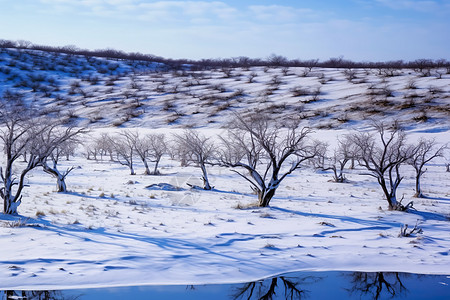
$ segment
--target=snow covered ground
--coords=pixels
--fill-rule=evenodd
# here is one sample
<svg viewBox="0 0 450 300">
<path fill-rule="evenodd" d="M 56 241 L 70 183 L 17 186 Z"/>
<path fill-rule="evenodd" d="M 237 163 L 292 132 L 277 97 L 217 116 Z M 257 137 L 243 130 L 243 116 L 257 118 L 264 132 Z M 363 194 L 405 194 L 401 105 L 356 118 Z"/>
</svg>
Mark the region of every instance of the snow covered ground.
<svg viewBox="0 0 450 300">
<path fill-rule="evenodd" d="M 138 175 L 130 176 L 127 168 L 107 160 L 87 161 L 81 147 L 74 159 L 62 162 L 62 167 L 80 166 L 67 177 L 69 193 L 56 193 L 54 179 L 38 169 L 31 172 L 18 216 L 0 215 L 0 289 L 47 289 L 152 284 L 189 284 L 246 282 L 284 272 L 306 270 L 391 271 L 449 275 L 450 255 L 450 172 L 446 172 L 444 157 L 431 162 L 422 180 L 423 191 L 427 198 L 414 199 L 414 169 L 405 166 L 405 178 L 397 193 L 408 201 L 413 200 L 417 211 L 405 212 L 390 211 L 374 178 L 362 175 L 363 169 L 346 170 L 347 183 L 331 183 L 331 173 L 302 168 L 283 181 L 269 208 L 254 207 L 257 199 L 248 184 L 228 169 L 216 166 L 209 168 L 213 191 L 190 189 L 186 183 L 199 184 L 200 168 L 180 167 L 180 163 L 164 155 L 160 176 L 141 175 L 144 168 L 138 164 L 136 168 Z M 178 76 L 172 73 L 124 74 L 112 87 L 105 84 L 104 76 L 97 85 L 81 84 L 89 96 L 69 93 L 72 78 L 61 70 L 41 72 L 57 77 L 61 87 L 49 98 L 19 86 L 29 98 L 45 108 L 63 106 L 77 124 L 92 128 L 91 134 L 118 131 L 117 127 L 136 128 L 166 133 L 186 127 L 194 127 L 209 135 L 220 133 L 231 112 L 260 109 L 271 110 L 282 119 L 291 115 L 303 115 L 304 124 L 315 127 L 314 137 L 333 144 L 337 137 L 355 129 L 365 129 L 369 118 L 380 120 L 398 118 L 407 129 L 409 139 L 416 140 L 420 137 L 434 137 L 440 143 L 449 143 L 449 108 L 450 76 L 420 77 L 409 69 L 396 77 L 379 78 L 374 71 L 358 70 L 361 83 L 347 81 L 341 70 L 315 70 L 316 76 L 299 77 L 300 70 L 292 70 L 285 76 L 280 69 L 257 68 L 253 70 L 234 70 L 240 77 L 225 78 L 221 71 L 203 72 L 200 84 L 194 83 L 198 78 Z M 399 238 L 400 228 L 405 224 L 422 227 L 423 233 Z M 293 95 L 293 88 L 299 86 L 311 91 L 321 86 L 319 98 Z M 11 54 L 1 53 L 1 64 L 24 76 L 19 66 L 11 67 Z M 0 75 L 3 90 L 20 80 L 4 73 Z M 123 95 L 134 79 L 138 98 Z M 267 88 L 276 75 L 283 83 L 271 93 Z M 387 85 L 393 92 L 392 96 L 380 96 Z M 251 72 L 258 74 L 252 83 L 246 82 Z M 413 80 L 416 88 L 405 87 Z M 366 91 L 377 89 L 375 96 Z M 164 88 L 157 89 L 163 78 Z M 83 66 L 80 58 L 74 65 Z"/>
<path fill-rule="evenodd" d="M 31 288 L 48 289 L 68 287 L 151 284 L 187 284 L 237 282 L 253 280 L 286 271 L 307 270 L 395 271 L 436 274 L 448 274 L 450 243 L 448 236 L 450 228 L 450 174 L 439 160 L 429 166 L 422 183 L 426 199 L 413 199 L 414 185 L 412 169 L 406 169 L 406 180 L 398 192 L 408 200 L 414 200 L 417 212 L 406 213 L 386 210 L 387 205 L 377 184 L 371 177 L 360 175 L 361 169 L 349 170 L 347 183 L 330 182 L 331 174 L 306 168 L 297 172 L 283 183 L 268 209 L 251 206 L 257 199 L 247 184 L 227 169 L 216 167 L 210 168 L 211 182 L 215 187 L 213 191 L 191 190 L 185 183 L 199 184 L 200 169 L 193 167 L 179 167 L 179 163 L 166 157 L 162 164 L 162 176 L 130 175 L 127 168 L 108 161 L 88 161 L 82 156 L 74 160 L 62 162 L 64 166 L 81 166 L 66 179 L 71 193 L 63 194 L 55 193 L 55 180 L 38 169 L 32 172 L 18 217 L 1 215 L 0 240 L 0 276 L 1 288 Z M 397 237 L 403 224 L 420 226 L 424 232 L 410 237 Z M 168 183 L 161 188 L 148 186 L 159 183 Z M 319 134 L 325 137 L 335 133 L 327 131 Z M 137 166 L 137 173 L 143 172 L 142 166 Z M 438 137 L 447 138 L 446 134 L 439 133 Z"/>
</svg>

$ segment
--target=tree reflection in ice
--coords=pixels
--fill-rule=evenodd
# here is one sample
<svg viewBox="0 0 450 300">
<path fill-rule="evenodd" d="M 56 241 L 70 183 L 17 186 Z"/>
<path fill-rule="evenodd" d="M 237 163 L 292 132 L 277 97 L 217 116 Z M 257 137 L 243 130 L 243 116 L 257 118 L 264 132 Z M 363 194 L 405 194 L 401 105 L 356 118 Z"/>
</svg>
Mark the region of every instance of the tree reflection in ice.
<svg viewBox="0 0 450 300">
<path fill-rule="evenodd" d="M 79 296 L 75 296 L 65 297 L 62 291 L 24 291 L 6 290 L 3 294 L 1 299 L 4 300 L 75 300 L 79 298 Z M 1 296 L 1 291 L 0 294 Z"/>
<path fill-rule="evenodd" d="M 368 297 L 369 296 L 375 300 L 380 299 L 380 296 L 384 293 L 392 298 L 399 296 L 408 292 L 402 281 L 400 277 L 405 277 L 409 274 L 394 272 L 373 272 L 369 273 L 361 272 L 355 272 L 350 275 L 352 287 L 348 290 L 350 294 L 354 294 L 358 293 L 362 296 Z"/>
<path fill-rule="evenodd" d="M 72 300 L 77 299 L 81 300 L 102 299 L 166 299 L 207 300 L 211 299 L 218 300 L 255 300 L 322 299 L 369 299 L 374 300 L 383 299 L 404 298 L 417 300 L 428 299 L 450 299 L 450 275 L 427 275 L 390 272 L 374 272 L 370 273 L 333 271 L 327 272 L 311 272 L 298 272 L 281 275 L 271 278 L 247 283 L 229 284 L 194 285 L 140 286 L 110 287 L 87 289 L 79 289 L 55 291 L 30 291 L 10 290 L 0 291 L 0 300 Z"/>
<path fill-rule="evenodd" d="M 283 276 L 279 276 L 264 280 L 247 283 L 240 287 L 236 288 L 232 296 L 233 299 L 238 300 L 245 299 L 250 300 L 254 299 L 263 300 L 280 299 L 303 299 L 308 294 L 308 290 L 304 289 L 303 286 L 314 283 L 320 280 L 320 277 L 310 276 L 299 278 L 291 278 Z"/>
</svg>

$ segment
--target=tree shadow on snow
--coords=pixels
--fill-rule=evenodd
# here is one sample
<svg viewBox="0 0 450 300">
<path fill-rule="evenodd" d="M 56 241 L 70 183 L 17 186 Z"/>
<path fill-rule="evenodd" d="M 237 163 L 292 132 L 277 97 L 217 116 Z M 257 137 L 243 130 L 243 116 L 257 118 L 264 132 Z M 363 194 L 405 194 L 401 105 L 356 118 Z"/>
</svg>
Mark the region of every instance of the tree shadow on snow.
<svg viewBox="0 0 450 300">
<path fill-rule="evenodd" d="M 398 227 L 398 223 L 392 222 L 388 222 L 384 220 L 370 220 L 353 217 L 341 215 L 332 215 L 328 214 L 312 213 L 299 211 L 283 208 L 271 206 L 271 209 L 281 211 L 287 213 L 298 215 L 306 217 L 319 218 L 333 219 L 345 222 L 349 222 L 369 226 L 379 226 L 381 225 L 393 227 Z"/>
<path fill-rule="evenodd" d="M 116 232 L 109 232 L 104 228 L 87 228 L 82 224 L 60 225 L 52 223 L 44 219 L 33 219 L 20 216 L 14 216 L 10 217 L 5 217 L 5 219 L 14 221 L 15 220 L 27 219 L 27 225 L 23 225 L 37 230 L 53 232 L 63 237 L 67 236 L 86 242 L 99 244 L 99 246 L 108 245 L 122 248 L 129 251 L 131 246 L 137 242 L 141 242 L 151 244 L 162 250 L 169 251 L 168 255 L 173 254 L 172 258 L 181 257 L 179 251 L 187 251 L 186 255 L 181 256 L 193 256 L 201 257 L 206 254 L 216 256 L 234 261 L 239 260 L 235 257 L 214 251 L 206 245 L 201 245 L 201 242 L 191 241 L 188 239 L 170 237 L 166 236 L 162 237 L 153 237 L 136 233 Z M 46 263 L 59 262 L 65 262 L 70 265 L 75 264 L 88 263 L 105 264 L 112 260 L 116 261 L 118 258 L 106 259 L 101 261 L 97 260 L 93 261 L 80 259 L 55 259 L 51 258 L 47 259 L 38 258 L 34 259 L 25 259 L 27 260 L 0 261 L 0 265 L 5 264 L 13 264 L 20 265 L 31 262 L 42 262 Z M 149 260 L 147 256 L 132 255 L 121 257 L 120 260 L 142 259 Z M 125 244 L 124 240 L 130 240 Z M 0 220 L 3 218 L 0 213 Z"/>
<path fill-rule="evenodd" d="M 428 212 L 413 210 L 409 210 L 408 212 L 419 216 L 426 220 L 431 220 L 446 221 L 450 221 L 450 218 L 444 215 L 432 212 Z"/>
<path fill-rule="evenodd" d="M 435 197 L 424 195 L 423 195 L 421 199 L 427 199 L 431 200 L 440 201 L 449 202 L 449 203 L 446 204 L 450 204 L 450 200 L 450 198 L 439 197 Z"/>
</svg>

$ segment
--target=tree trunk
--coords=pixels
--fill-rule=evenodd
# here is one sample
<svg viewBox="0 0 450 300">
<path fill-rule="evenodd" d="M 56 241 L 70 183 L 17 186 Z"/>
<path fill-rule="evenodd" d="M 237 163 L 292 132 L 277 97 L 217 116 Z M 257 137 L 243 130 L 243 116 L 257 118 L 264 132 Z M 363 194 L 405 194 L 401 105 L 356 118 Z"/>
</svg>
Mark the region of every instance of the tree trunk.
<svg viewBox="0 0 450 300">
<path fill-rule="evenodd" d="M 4 207 L 3 211 L 5 215 L 6 214 L 17 215 L 17 209 L 18 207 L 21 203 L 21 196 L 18 200 L 14 201 L 16 197 L 12 195 L 12 187 L 13 183 L 11 179 L 7 177 L 5 184 L 4 182 L 4 187 L 1 192 L 1 197 L 3 198 L 4 202 Z"/>
<path fill-rule="evenodd" d="M 47 173 L 51 175 L 57 179 L 57 192 L 61 192 L 63 193 L 67 192 L 67 187 L 65 182 L 65 178 L 67 174 L 62 174 L 55 166 L 52 168 L 50 167 L 46 164 L 43 165 L 43 170 Z"/>
<path fill-rule="evenodd" d="M 203 173 L 202 179 L 204 184 L 203 189 L 206 190 L 211 190 L 212 188 L 209 183 L 208 177 L 205 165 L 203 164 L 201 164 L 202 173 Z"/>
<path fill-rule="evenodd" d="M 412 207 L 412 202 L 405 206 L 402 205 L 401 202 L 397 201 L 396 194 L 397 189 L 403 178 L 399 174 L 399 166 L 401 165 L 397 165 L 390 169 L 389 170 L 389 184 L 383 175 L 381 175 L 377 178 L 378 182 L 382 189 L 385 195 L 385 197 L 388 202 L 389 206 L 389 210 L 395 210 L 404 211 L 411 207 Z M 395 175 L 391 172 L 395 169 Z"/>
<path fill-rule="evenodd" d="M 400 206 L 396 198 L 395 193 L 394 195 L 390 195 L 388 199 L 389 206 L 389 210 L 401 210 L 400 207 Z"/>
<path fill-rule="evenodd" d="M 20 204 L 21 204 L 21 200 L 14 202 L 14 199 L 8 198 L 10 199 L 4 199 L 4 214 L 16 215 L 18 214 L 17 209 Z"/>
<path fill-rule="evenodd" d="M 144 175 L 150 175 L 151 173 L 149 169 L 148 163 L 147 163 L 146 159 L 143 158 L 142 161 L 144 165 L 145 169 Z"/>
<path fill-rule="evenodd" d="M 389 190 L 388 188 L 385 180 L 384 177 L 382 177 L 377 179 L 385 195 L 385 197 L 388 203 L 389 210 L 400 210 L 399 207 L 399 203 L 397 202 L 396 195 L 396 187 L 391 187 Z"/>
<path fill-rule="evenodd" d="M 65 177 L 63 176 L 58 176 L 57 179 L 57 192 L 66 193 L 67 191 L 67 187 L 65 181 Z"/>
<path fill-rule="evenodd" d="M 131 175 L 135 175 L 136 174 L 133 167 L 133 152 L 131 149 L 129 156 L 129 161 L 126 157 L 125 159 L 125 161 L 126 159 L 129 164 L 130 172 Z"/>
<path fill-rule="evenodd" d="M 22 198 L 21 193 L 24 186 L 24 179 L 26 174 L 33 168 L 29 166 L 23 170 L 19 178 L 18 182 L 12 179 L 12 165 L 8 162 L 4 176 L 2 173 L 2 178 L 4 178 L 3 186 L 0 190 L 0 194 L 4 201 L 4 208 L 3 212 L 5 214 L 18 215 L 17 211 L 18 207 L 21 203 Z M 13 195 L 13 184 L 17 184 L 16 194 Z"/>
<path fill-rule="evenodd" d="M 342 169 L 339 169 L 339 172 L 336 167 L 333 167 L 332 169 L 334 173 L 334 178 L 333 178 L 335 182 L 339 183 L 343 183 L 345 181 L 345 177 L 343 175 Z"/>
<path fill-rule="evenodd" d="M 266 189 L 268 190 L 258 192 L 258 196 L 259 204 L 260 207 L 265 207 L 269 206 L 269 204 L 275 193 L 275 189 Z"/>
<path fill-rule="evenodd" d="M 155 163 L 153 174 L 154 175 L 160 175 L 160 172 L 158 171 L 159 159 L 157 159 Z"/>
<path fill-rule="evenodd" d="M 415 187 L 416 192 L 414 196 L 415 197 L 419 198 L 423 198 L 424 197 L 421 190 L 420 184 L 420 180 L 421 174 L 419 173 L 420 174 L 416 174 L 416 178 Z"/>
</svg>

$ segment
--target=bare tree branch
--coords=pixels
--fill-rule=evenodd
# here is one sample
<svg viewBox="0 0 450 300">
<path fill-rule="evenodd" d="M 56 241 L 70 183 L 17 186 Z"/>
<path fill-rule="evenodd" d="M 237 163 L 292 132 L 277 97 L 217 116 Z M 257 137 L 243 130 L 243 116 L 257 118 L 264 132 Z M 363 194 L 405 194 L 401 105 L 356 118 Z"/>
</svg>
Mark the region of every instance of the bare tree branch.
<svg viewBox="0 0 450 300">
<path fill-rule="evenodd" d="M 246 170 L 248 174 L 233 170 L 238 174 L 251 183 L 253 188 L 257 192 L 260 206 L 268 206 L 270 201 L 274 195 L 282 180 L 287 176 L 300 167 L 302 163 L 315 157 L 318 153 L 319 148 L 316 143 L 310 144 L 306 143 L 306 138 L 312 131 L 307 128 L 300 129 L 298 121 L 292 120 L 285 125 L 283 129 L 279 123 L 273 122 L 268 115 L 264 114 L 253 113 L 245 117 L 237 115 L 231 124 L 227 134 L 220 137 L 221 143 L 221 147 L 219 160 L 222 165 L 234 168 L 242 168 Z M 289 163 L 291 167 L 286 167 Z"/>
<path fill-rule="evenodd" d="M 208 176 L 206 168 L 206 164 L 210 164 L 215 156 L 215 146 L 211 138 L 206 137 L 202 135 L 193 129 L 188 129 L 190 130 L 186 130 L 181 134 L 174 134 L 174 141 L 177 147 L 177 154 L 180 158 L 186 162 L 192 162 L 196 164 L 200 167 L 202 171 L 203 189 L 207 190 L 211 190 L 212 188 L 209 182 Z"/>
<path fill-rule="evenodd" d="M 444 150 L 448 148 L 448 145 L 446 144 L 439 146 L 434 139 L 425 139 L 421 138 L 415 148 L 415 150 L 412 156 L 408 161 L 408 162 L 414 169 L 416 173 L 415 178 L 415 186 L 416 190 L 415 197 L 421 198 L 425 196 L 422 193 L 420 182 L 422 176 L 428 169 L 424 169 L 425 165 L 435 158 L 444 156 Z"/>
<path fill-rule="evenodd" d="M 368 170 L 366 174 L 376 178 L 378 183 L 382 189 L 390 209 L 399 210 L 403 210 L 413 205 L 402 206 L 401 201 L 397 201 L 396 194 L 397 189 L 403 178 L 400 175 L 400 166 L 413 156 L 414 151 L 414 147 L 406 143 L 406 136 L 395 121 L 393 125 L 389 130 L 385 123 L 372 123 L 375 130 L 375 135 L 367 132 L 357 132 L 349 137 L 356 148 L 356 154 L 359 164 Z"/>
<path fill-rule="evenodd" d="M 6 159 L 4 167 L 0 168 L 1 172 L 2 184 L 0 191 L 0 195 L 4 202 L 4 213 L 9 214 L 17 214 L 17 208 L 21 204 L 23 187 L 25 187 L 25 177 L 29 171 L 39 166 L 43 166 L 48 158 L 55 150 L 59 146 L 82 132 L 84 129 L 77 129 L 73 127 L 61 127 L 61 120 L 55 119 L 49 119 L 41 116 L 18 99 L 13 100 L 2 98 L 0 102 L 0 123 L 3 127 L 0 131 L 0 138 L 2 142 Z M 16 163 L 19 156 L 25 156 L 27 164 L 23 168 L 19 168 Z M 20 170 L 18 175 L 14 174 L 15 169 Z"/>
</svg>

